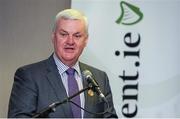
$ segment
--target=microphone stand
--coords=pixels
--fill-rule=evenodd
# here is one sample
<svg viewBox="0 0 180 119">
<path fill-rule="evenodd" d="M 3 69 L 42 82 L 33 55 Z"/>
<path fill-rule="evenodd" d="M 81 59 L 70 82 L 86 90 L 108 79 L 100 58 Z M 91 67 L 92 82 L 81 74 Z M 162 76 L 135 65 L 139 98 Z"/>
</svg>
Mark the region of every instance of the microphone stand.
<svg viewBox="0 0 180 119">
<path fill-rule="evenodd" d="M 33 115 L 32 118 L 41 118 L 48 117 L 49 113 L 54 112 L 56 111 L 56 107 L 60 105 L 68 102 L 74 97 L 91 88 L 92 87 L 87 87 L 83 89 L 73 95 L 69 97 L 64 99 L 64 100 L 60 102 L 58 101 L 51 104 L 50 105 L 39 112 Z"/>
</svg>

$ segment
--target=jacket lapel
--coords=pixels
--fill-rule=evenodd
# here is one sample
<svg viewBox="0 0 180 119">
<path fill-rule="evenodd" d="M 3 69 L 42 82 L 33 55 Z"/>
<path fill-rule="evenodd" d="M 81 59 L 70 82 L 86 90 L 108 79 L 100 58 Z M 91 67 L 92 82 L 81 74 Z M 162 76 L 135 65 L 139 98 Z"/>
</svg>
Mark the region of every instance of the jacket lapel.
<svg viewBox="0 0 180 119">
<path fill-rule="evenodd" d="M 48 69 L 47 78 L 52 87 L 53 87 L 54 91 L 55 94 L 58 100 L 59 101 L 61 102 L 68 97 L 66 93 L 66 92 L 65 88 L 63 84 L 57 68 L 54 60 L 52 54 L 51 56 L 48 60 L 47 65 L 48 66 L 47 69 Z M 70 104 L 68 102 L 62 105 L 59 106 L 61 106 L 63 111 L 64 111 L 65 117 L 72 117 L 72 112 L 70 108 Z"/>
</svg>

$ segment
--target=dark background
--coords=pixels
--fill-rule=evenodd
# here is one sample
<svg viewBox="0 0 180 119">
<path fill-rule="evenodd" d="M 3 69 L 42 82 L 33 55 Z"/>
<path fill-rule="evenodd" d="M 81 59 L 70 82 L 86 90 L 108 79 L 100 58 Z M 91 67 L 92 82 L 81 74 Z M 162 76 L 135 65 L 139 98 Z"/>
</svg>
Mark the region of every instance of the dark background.
<svg viewBox="0 0 180 119">
<path fill-rule="evenodd" d="M 0 0 L 0 118 L 4 118 L 7 117 L 8 103 L 13 81 L 13 77 L 15 72 L 17 68 L 23 65 L 39 61 L 48 57 L 52 53 L 53 49 L 51 41 L 51 33 L 55 15 L 61 10 L 66 8 L 70 8 L 71 0 Z"/>
</svg>

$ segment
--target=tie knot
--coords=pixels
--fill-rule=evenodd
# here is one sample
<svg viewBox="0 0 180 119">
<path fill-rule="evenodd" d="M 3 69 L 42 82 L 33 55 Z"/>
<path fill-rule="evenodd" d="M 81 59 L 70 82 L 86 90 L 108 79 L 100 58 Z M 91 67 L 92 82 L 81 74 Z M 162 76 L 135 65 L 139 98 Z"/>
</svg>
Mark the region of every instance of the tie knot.
<svg viewBox="0 0 180 119">
<path fill-rule="evenodd" d="M 73 68 L 68 68 L 70 69 L 66 69 L 68 70 L 66 71 L 68 75 L 74 75 L 75 71 L 75 69 Z"/>
</svg>

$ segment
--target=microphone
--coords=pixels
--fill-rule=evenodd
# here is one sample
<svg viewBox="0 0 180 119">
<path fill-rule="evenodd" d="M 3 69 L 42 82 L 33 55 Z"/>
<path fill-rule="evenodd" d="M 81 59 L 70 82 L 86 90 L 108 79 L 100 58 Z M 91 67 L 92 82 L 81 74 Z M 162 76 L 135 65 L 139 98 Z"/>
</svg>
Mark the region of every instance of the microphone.
<svg viewBox="0 0 180 119">
<path fill-rule="evenodd" d="M 103 101 L 107 102 L 107 101 L 99 86 L 95 79 L 93 79 L 92 74 L 89 70 L 84 70 L 82 73 L 86 80 L 87 80 L 89 87 L 93 88 L 93 91 L 96 92 L 96 93 L 99 97 L 103 99 Z"/>
</svg>

